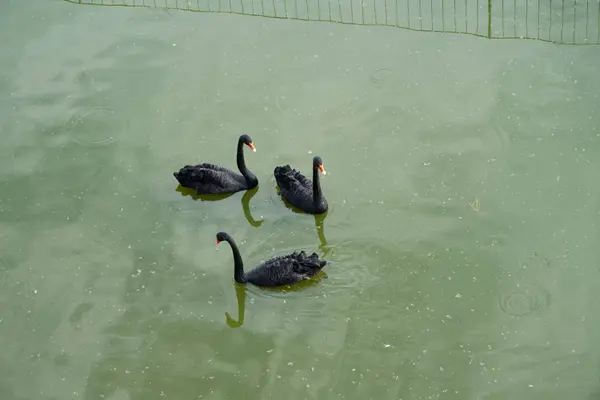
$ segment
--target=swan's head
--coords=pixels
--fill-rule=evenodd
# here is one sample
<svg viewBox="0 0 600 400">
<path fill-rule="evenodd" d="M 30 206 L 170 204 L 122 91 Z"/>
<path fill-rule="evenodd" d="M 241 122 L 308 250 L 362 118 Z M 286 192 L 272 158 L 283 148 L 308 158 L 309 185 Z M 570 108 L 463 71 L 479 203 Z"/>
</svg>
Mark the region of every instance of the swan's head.
<svg viewBox="0 0 600 400">
<path fill-rule="evenodd" d="M 323 166 L 323 164 L 322 160 L 319 156 L 315 156 L 313 159 L 313 165 L 316 166 L 323 175 L 326 175 L 326 172 Z"/>
<path fill-rule="evenodd" d="M 216 244 L 218 244 L 223 241 L 227 241 L 229 237 L 229 236 L 227 233 L 223 232 L 218 232 L 216 236 Z"/>
<path fill-rule="evenodd" d="M 254 145 L 250 136 L 246 134 L 242 134 L 240 137 L 240 141 L 248 146 L 252 151 L 256 152 L 256 149 Z"/>
</svg>

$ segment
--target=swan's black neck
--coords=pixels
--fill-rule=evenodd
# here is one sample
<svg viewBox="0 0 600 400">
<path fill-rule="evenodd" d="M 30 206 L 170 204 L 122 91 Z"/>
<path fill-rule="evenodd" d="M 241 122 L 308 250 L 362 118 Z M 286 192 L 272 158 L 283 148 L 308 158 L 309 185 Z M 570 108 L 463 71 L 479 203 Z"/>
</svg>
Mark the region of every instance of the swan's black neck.
<svg viewBox="0 0 600 400">
<path fill-rule="evenodd" d="M 243 267 L 243 263 L 241 255 L 237 246 L 235 242 L 230 236 L 225 239 L 230 245 L 232 250 L 234 261 L 234 278 L 236 282 L 241 283 L 246 283 L 246 281 Z"/>
<path fill-rule="evenodd" d="M 238 142 L 237 151 L 237 166 L 239 170 L 246 180 L 249 187 L 257 186 L 258 182 L 256 176 L 246 167 L 243 149 L 245 144 L 241 138 Z"/>
<path fill-rule="evenodd" d="M 315 208 L 316 209 L 320 208 L 322 201 L 323 196 L 321 188 L 320 183 L 319 169 L 317 164 L 313 164 L 313 201 Z"/>
</svg>

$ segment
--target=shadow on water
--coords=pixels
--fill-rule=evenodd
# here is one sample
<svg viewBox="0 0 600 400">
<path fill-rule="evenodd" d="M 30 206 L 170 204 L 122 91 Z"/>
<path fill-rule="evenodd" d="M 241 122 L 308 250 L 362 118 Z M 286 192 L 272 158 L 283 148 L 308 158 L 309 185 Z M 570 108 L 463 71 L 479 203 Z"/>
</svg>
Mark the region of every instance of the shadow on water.
<svg viewBox="0 0 600 400">
<path fill-rule="evenodd" d="M 323 252 L 323 257 L 329 255 L 331 248 L 327 246 L 327 242 L 326 237 L 324 233 L 324 222 L 328 215 L 329 210 L 321 214 L 309 214 L 288 202 L 280 193 L 280 188 L 276 185 L 276 189 L 278 196 L 281 200 L 286 208 L 297 214 L 309 215 L 313 215 L 315 222 L 315 227 L 320 243 L 319 249 Z"/>
<path fill-rule="evenodd" d="M 288 297 L 284 295 L 293 292 L 299 292 L 308 288 L 309 287 L 313 287 L 319 284 L 323 278 L 327 280 L 327 274 L 323 271 L 322 271 L 308 280 L 292 285 L 288 285 L 277 287 L 262 287 L 250 286 L 259 294 L 268 295 L 264 297 L 274 297 L 278 298 L 283 297 Z M 244 322 L 245 312 L 245 302 L 247 294 L 248 286 L 247 284 L 241 284 L 234 282 L 234 285 L 236 293 L 238 312 L 238 320 L 233 319 L 229 313 L 225 311 L 226 321 L 227 325 L 231 328 L 238 328 L 242 326 Z"/>
<path fill-rule="evenodd" d="M 199 195 L 195 190 L 183 187 L 179 184 L 175 191 L 181 193 L 182 196 L 189 196 L 195 201 L 205 201 L 212 202 L 222 200 L 230 197 L 235 193 L 219 194 L 205 194 Z M 242 197 L 241 202 L 245 218 L 247 219 L 248 223 L 254 227 L 259 227 L 263 224 L 264 220 L 257 221 L 252 217 L 250 209 L 250 201 L 258 191 L 259 187 L 246 191 Z"/>
<path fill-rule="evenodd" d="M 234 285 L 236 292 L 237 301 L 238 309 L 238 320 L 233 319 L 228 312 L 225 312 L 226 320 L 229 327 L 233 328 L 237 328 L 242 326 L 244 322 L 245 308 L 246 289 L 246 285 L 239 284 L 235 283 Z"/>
</svg>

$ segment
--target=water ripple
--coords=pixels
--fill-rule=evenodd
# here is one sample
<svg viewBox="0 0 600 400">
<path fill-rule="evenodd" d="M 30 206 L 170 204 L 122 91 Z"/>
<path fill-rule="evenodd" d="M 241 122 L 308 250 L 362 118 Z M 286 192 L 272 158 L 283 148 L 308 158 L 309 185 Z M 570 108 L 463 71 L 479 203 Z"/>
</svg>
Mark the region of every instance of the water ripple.
<svg viewBox="0 0 600 400">
<path fill-rule="evenodd" d="M 75 143 L 86 146 L 106 146 L 118 141 L 117 137 L 113 133 L 109 123 L 109 119 L 115 112 L 114 110 L 100 106 L 93 106 L 76 112 L 66 123 L 65 130 L 70 136 Z"/>
<path fill-rule="evenodd" d="M 376 86 L 381 88 L 386 86 L 386 81 L 389 81 L 390 79 L 393 75 L 393 71 L 389 69 L 382 68 L 377 70 L 373 73 L 371 74 L 369 78 L 372 83 Z"/>
<path fill-rule="evenodd" d="M 531 285 L 526 285 L 518 284 L 516 288 L 506 293 L 501 294 L 498 299 L 500 309 L 507 314 L 520 317 L 528 315 L 538 311 L 541 311 L 549 307 L 551 298 L 550 294 L 543 288 Z"/>
</svg>

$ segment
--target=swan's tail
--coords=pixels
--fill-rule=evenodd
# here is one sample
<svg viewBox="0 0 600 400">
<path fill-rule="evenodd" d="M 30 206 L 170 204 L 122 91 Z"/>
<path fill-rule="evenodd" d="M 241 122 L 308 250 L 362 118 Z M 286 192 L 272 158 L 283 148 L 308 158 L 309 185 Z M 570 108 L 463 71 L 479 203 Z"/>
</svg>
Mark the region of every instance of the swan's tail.
<svg viewBox="0 0 600 400">
<path fill-rule="evenodd" d="M 327 265 L 327 261 L 325 260 L 319 260 L 319 256 L 315 253 L 313 252 L 308 258 L 310 261 L 321 269 Z"/>
<path fill-rule="evenodd" d="M 289 187 L 294 180 L 294 176 L 296 171 L 288 165 L 284 166 L 279 166 L 274 169 L 274 175 L 277 183 L 280 188 L 285 188 Z"/>
<path fill-rule="evenodd" d="M 293 171 L 290 165 L 286 165 L 282 166 L 279 166 L 275 167 L 274 172 L 275 177 L 281 177 L 285 176 L 289 174 Z"/>
<path fill-rule="evenodd" d="M 183 167 L 178 171 L 173 173 L 173 175 L 178 182 L 183 185 L 185 185 L 191 176 L 196 175 L 198 175 L 198 171 L 195 171 L 193 166 L 189 165 L 186 165 Z"/>
</svg>

